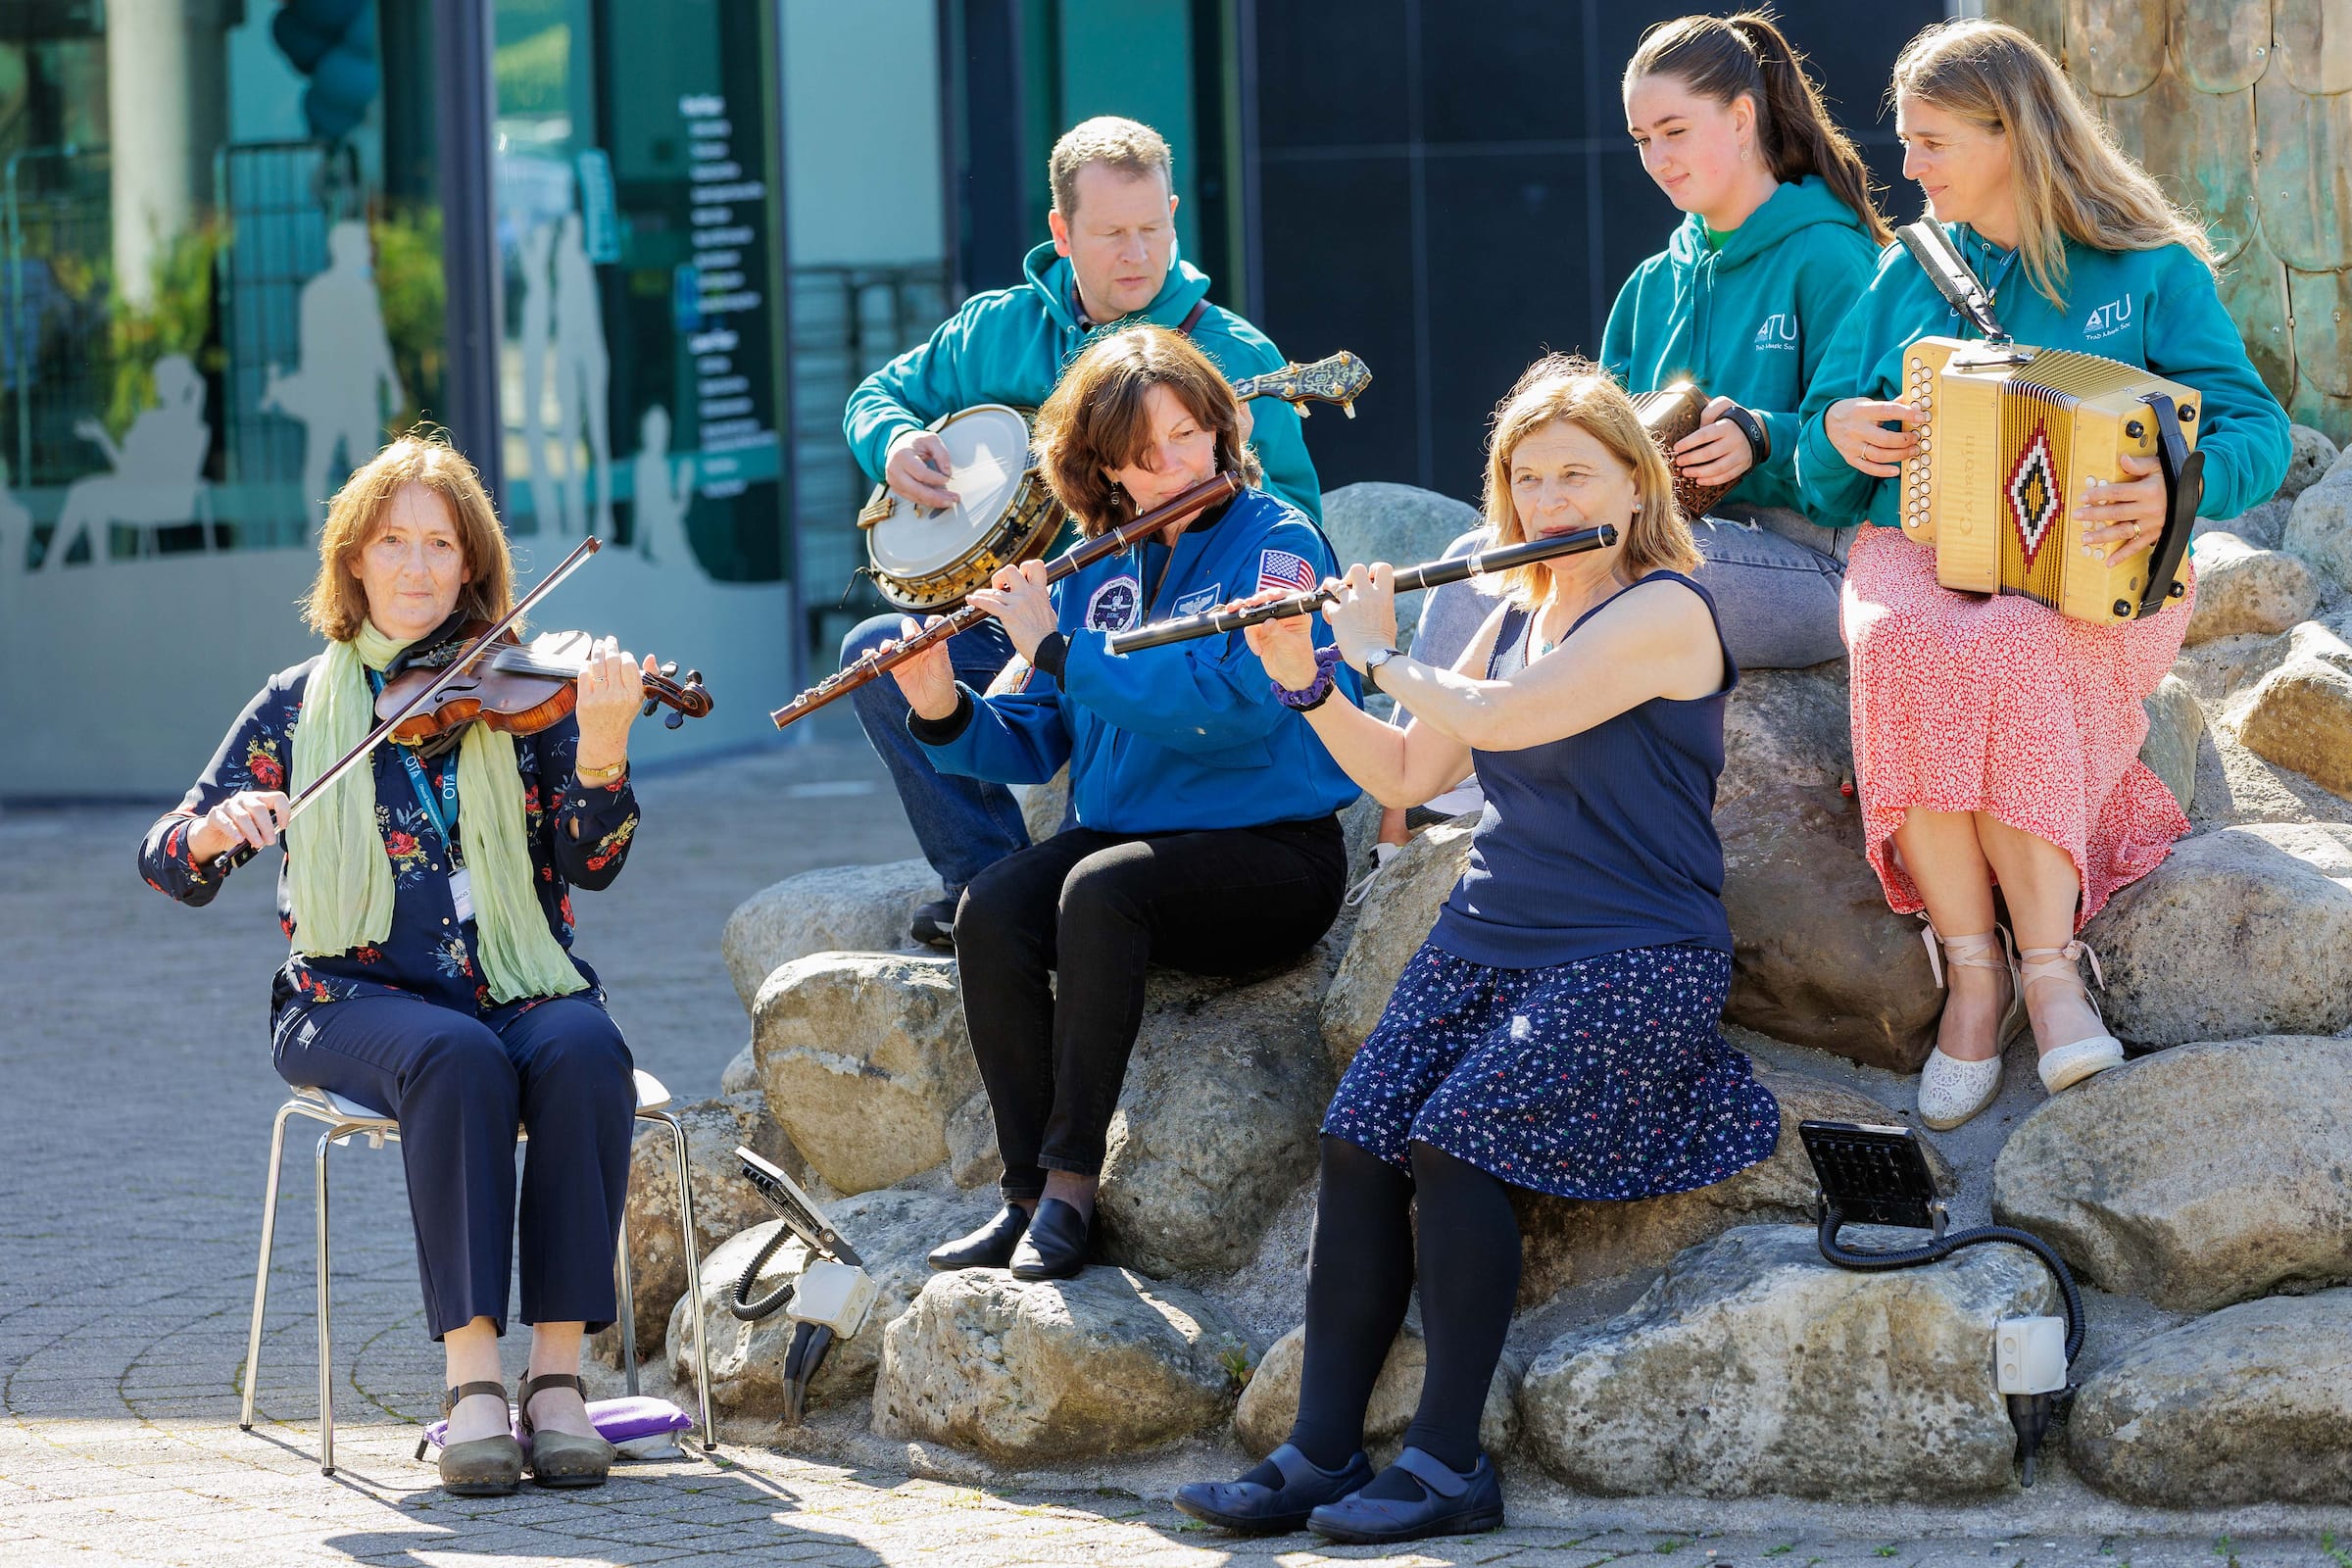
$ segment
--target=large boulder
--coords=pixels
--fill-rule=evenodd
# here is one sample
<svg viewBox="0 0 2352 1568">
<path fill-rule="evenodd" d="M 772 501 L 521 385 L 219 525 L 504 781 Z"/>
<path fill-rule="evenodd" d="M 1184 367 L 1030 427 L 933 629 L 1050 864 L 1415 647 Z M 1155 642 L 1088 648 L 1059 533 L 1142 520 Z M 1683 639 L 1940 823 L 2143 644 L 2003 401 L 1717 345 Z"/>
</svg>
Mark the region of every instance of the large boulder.
<svg viewBox="0 0 2352 1568">
<path fill-rule="evenodd" d="M 1342 1072 L 1374 1027 L 1407 962 L 1428 936 L 1446 898 L 1466 866 L 1477 815 L 1465 814 L 1418 833 L 1379 873 L 1358 913 L 1344 956 L 1320 1007 L 1321 1040 L 1335 1070 Z"/>
<path fill-rule="evenodd" d="M 1725 765 L 1717 786 L 1717 812 L 1766 786 L 1785 784 L 1836 787 L 1853 776 L 1847 666 L 1841 658 L 1808 669 L 1744 671 L 1725 707 Z"/>
<path fill-rule="evenodd" d="M 1933 1045 L 1941 1002 L 1915 920 L 1892 914 L 1863 853 L 1864 829 L 1858 810 L 1835 786 L 1773 783 L 1755 789 L 1716 812 L 1726 868 L 1724 898 L 1734 933 L 1735 968 L 1726 1017 L 1761 1033 L 1899 1072 L 1918 1071 Z"/>
<path fill-rule="evenodd" d="M 2230 533 L 2252 546 L 2266 550 L 2278 550 L 2294 505 L 2292 497 L 2281 494 L 2249 509 L 2235 518 L 2199 518 L 2191 525 L 2192 540 L 2200 540 L 2213 533 Z M 2200 574 L 2199 593 L 2201 601 L 2204 590 Z"/>
<path fill-rule="evenodd" d="M 2340 450 L 2334 441 L 2317 428 L 2298 423 L 2290 425 L 2290 459 L 2285 477 L 2277 493 L 2279 498 L 2292 500 L 2329 474 L 2339 460 Z"/>
<path fill-rule="evenodd" d="M 1266 1220 L 1313 1166 L 1316 1127 L 1334 1081 L 1317 1038 L 1316 1015 L 1336 958 L 1327 942 L 1285 970 L 1245 983 L 1152 970 L 1148 979 L 1146 1011 L 1110 1127 L 1099 1208 L 1105 1256 L 1153 1275 L 1231 1268 L 1247 1260 Z M 767 1102 L 813 1170 L 844 1194 L 891 1186 L 945 1163 L 957 1184 L 972 1188 L 996 1178 L 1001 1168 L 989 1108 L 969 1043 L 951 958 L 878 954 L 823 954 L 787 964 L 761 990 L 755 1005 L 755 1050 Z"/>
<path fill-rule="evenodd" d="M 2193 555 L 2196 571 L 2195 605 L 2184 637 L 2185 644 L 2199 644 L 2223 636 L 2250 633 L 2274 634 L 2291 628 L 2309 616 L 2319 604 L 2320 588 L 2310 566 L 2297 556 L 2258 546 L 2232 532 L 2215 531 L 2196 539 Z"/>
<path fill-rule="evenodd" d="M 693 1189 L 697 1245 L 707 1272 L 712 1251 L 728 1238 L 767 1218 L 772 1212 L 745 1178 L 733 1151 L 740 1144 L 801 1179 L 807 1175 L 806 1164 L 757 1093 L 731 1095 L 671 1108 L 686 1133 Z M 641 1357 L 657 1355 L 674 1307 L 688 1289 L 673 1137 L 667 1126 L 641 1123 L 633 1141 L 625 1211 L 637 1343 Z M 618 1325 L 595 1337 L 597 1349 L 610 1363 L 619 1364 Z"/>
<path fill-rule="evenodd" d="M 759 1094 L 760 1084 L 755 1048 L 749 1041 L 722 1070 L 719 1085 L 721 1095 Z"/>
<path fill-rule="evenodd" d="M 2193 688 L 2180 676 L 2168 674 L 2142 706 L 2150 727 L 2139 751 L 2139 760 L 2155 771 L 2185 813 L 2193 802 L 2199 748 L 2205 725 L 2203 710 Z"/>
<path fill-rule="evenodd" d="M 1268 1220 L 1315 1167 L 1317 1128 L 1334 1083 L 1318 1038 L 1317 1012 L 1335 964 L 1335 948 L 1328 941 L 1282 972 L 1246 984 L 1154 971 L 1148 986 L 1146 1012 L 1111 1125 L 1097 1210 L 1104 1257 L 1152 1276 L 1237 1268 L 1250 1258 Z"/>
<path fill-rule="evenodd" d="M 2235 1305 L 2133 1346 L 2091 1377 L 2075 1400 L 2066 1446 L 2073 1468 L 2091 1487 L 2133 1502 L 2165 1508 L 2275 1501 L 2340 1505 L 2352 1500 L 2352 1289 L 2300 1298 L 2277 1298 Z"/>
<path fill-rule="evenodd" d="M 1304 1326 L 1289 1331 L 1269 1349 L 1252 1372 L 1235 1409 L 1234 1428 L 1241 1445 L 1251 1456 L 1261 1458 L 1285 1442 L 1297 1416 L 1303 1363 Z M 1408 1318 L 1390 1349 L 1371 1394 L 1364 1419 L 1364 1443 L 1376 1467 L 1392 1463 L 1401 1448 L 1401 1437 L 1416 1413 L 1426 1374 L 1427 1350 L 1419 1323 Z M 1496 1366 L 1481 1415 L 1480 1445 L 1488 1453 L 1499 1456 L 1508 1451 L 1517 1435 L 1517 1396 L 1523 1369 L 1517 1357 L 1507 1351 Z"/>
<path fill-rule="evenodd" d="M 2082 934 L 2103 959 L 2106 985 L 2101 1000 L 2111 1031 L 2126 1040 L 2150 1047 L 2270 1034 L 2332 1034 L 2352 1024 L 2352 876 L 2332 877 L 2327 865 L 2307 858 L 2352 830 L 2335 825 L 2247 823 L 2186 839 L 2151 873 L 2119 892 Z"/>
<path fill-rule="evenodd" d="M 2175 1309 L 2204 1311 L 2287 1287 L 2352 1282 L 2352 1040 L 2299 1036 L 2180 1047 L 2107 1072 L 2042 1104 L 2012 1134 L 1997 1158 L 1993 1193 L 1995 1218 L 2044 1238 L 2091 1284 Z"/>
<path fill-rule="evenodd" d="M 1348 485 L 1324 494 L 1322 524 L 1343 572 L 1351 564 L 1381 562 L 1403 566 L 1439 560 L 1456 537 L 1483 524 L 1478 509 L 1461 501 L 1409 485 L 1373 481 Z M 1399 635 L 1410 636 L 1412 612 L 1400 615 Z"/>
<path fill-rule="evenodd" d="M 791 961 L 766 978 L 754 1003 L 754 1051 L 766 1102 L 812 1168 L 839 1192 L 853 1194 L 894 1185 L 948 1159 L 945 1128 L 951 1114 L 981 1086 L 969 1044 L 953 958 L 866 953 L 821 953 Z"/>
<path fill-rule="evenodd" d="M 1630 1201 L 1578 1200 L 1514 1190 L 1524 1239 L 1520 1301 L 1531 1307 L 1566 1289 L 1637 1271 L 1663 1267 L 1688 1247 L 1734 1228 L 1763 1222 L 1804 1222 L 1816 1186 L 1796 1129 L 1805 1120 L 1886 1122 L 1888 1109 L 1864 1095 L 1807 1075 L 1759 1067 L 1756 1075 L 1779 1101 L 1781 1134 L 1773 1154 L 1723 1182 L 1692 1191 Z M 1951 1175 L 1938 1151 L 1925 1145 L 1930 1164 L 1948 1191 Z"/>
<path fill-rule="evenodd" d="M 1009 1467 L 1066 1465 L 1150 1447 L 1203 1431 L 1226 1419 L 1251 1348 L 1219 1306 L 1193 1293 L 1113 1268 L 1094 1267 L 1069 1282 L 1022 1282 L 995 1269 L 934 1275 L 908 1310 L 889 1325 L 873 1397 L 873 1428 L 886 1437 L 945 1444 Z"/>
<path fill-rule="evenodd" d="M 979 1226 L 996 1209 L 993 1197 L 934 1190 L 895 1189 L 859 1194 L 827 1206 L 826 1215 L 859 1256 L 878 1292 L 866 1323 L 849 1340 L 835 1342 L 807 1393 L 809 1409 L 852 1402 L 869 1396 L 881 1358 L 884 1336 L 932 1277 L 925 1257 L 930 1249 Z M 757 1322 L 740 1321 L 731 1310 L 732 1290 L 760 1250 L 784 1227 L 777 1218 L 741 1232 L 704 1259 L 704 1305 L 714 1407 L 732 1414 L 775 1419 L 785 1408 L 784 1364 L 795 1327 L 783 1308 Z M 789 1237 L 762 1266 L 750 1295 L 755 1301 L 800 1276 L 811 1259 L 799 1237 Z M 682 1297 L 667 1320 L 666 1344 L 671 1369 L 683 1386 L 691 1386 L 693 1340 L 688 1304 Z"/>
<path fill-rule="evenodd" d="M 1066 764 L 1045 783 L 1024 787 L 1018 793 L 1025 827 L 1032 843 L 1041 843 L 1053 837 L 1060 830 L 1069 803 L 1069 776 Z"/>
<path fill-rule="evenodd" d="M 2050 1311 L 2059 1298 L 2040 1262 L 2016 1248 L 1972 1248 L 1937 1268 L 1858 1274 L 1823 1261 L 1811 1228 L 1757 1225 L 1735 1230 L 1682 1255 L 1641 1300 L 1606 1324 L 1566 1334 L 1534 1363 L 1521 1392 L 1522 1441 L 1548 1473 L 1581 1492 L 1616 1494 L 1693 1493 L 1714 1497 L 1775 1494 L 1847 1501 L 1935 1501 L 1994 1494 L 2010 1487 L 2015 1435 L 1995 1386 L 1990 1340 L 1998 1317 Z"/>
<path fill-rule="evenodd" d="M 2313 636 L 2298 639 L 2307 651 L 2295 654 L 2268 673 L 2253 690 L 2238 719 L 2238 740 L 2265 759 L 2301 773 L 2332 792 L 2352 799 L 2352 658 L 2323 656 L 2324 639 Z"/>
<path fill-rule="evenodd" d="M 938 876 L 918 858 L 878 864 L 835 866 L 802 873 L 774 884 L 739 906 L 727 919 L 721 935 L 722 955 L 742 1004 L 750 1010 L 768 976 L 787 963 L 819 952 L 899 951 L 910 946 L 909 927 L 913 908 L 939 896 Z"/>
<path fill-rule="evenodd" d="M 2281 536 L 2280 547 L 2328 574 L 2339 585 L 2352 586 L 2352 465 L 2340 457 L 2323 479 L 2298 495 Z"/>
</svg>

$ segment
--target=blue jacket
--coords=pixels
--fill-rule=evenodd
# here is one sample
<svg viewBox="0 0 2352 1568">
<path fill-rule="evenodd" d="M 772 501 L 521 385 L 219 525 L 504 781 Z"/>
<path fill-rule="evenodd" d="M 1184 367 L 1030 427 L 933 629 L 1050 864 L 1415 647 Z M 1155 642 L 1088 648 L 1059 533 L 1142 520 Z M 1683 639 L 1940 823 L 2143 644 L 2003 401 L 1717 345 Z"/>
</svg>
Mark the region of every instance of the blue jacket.
<svg viewBox="0 0 2352 1568">
<path fill-rule="evenodd" d="M 1243 827 L 1322 817 L 1350 803 L 1359 793 L 1308 726 L 1273 698 L 1267 673 L 1238 631 L 1112 657 L 1106 634 L 1255 593 L 1264 577 L 1299 561 L 1316 582 L 1336 571 L 1329 546 L 1312 522 L 1281 500 L 1254 489 L 1194 522 L 1171 550 L 1155 541 L 1094 564 L 1052 588 L 1066 648 L 1056 671 L 1050 638 L 1023 690 L 984 698 L 964 687 L 966 721 L 953 739 L 935 740 L 939 727 L 909 719 L 940 769 L 1004 783 L 1043 783 L 1067 761 L 1077 825 L 1119 834 Z M 1343 663 L 1337 676 L 1350 701 L 1361 697 L 1357 676 Z M 1329 644 L 1329 626 L 1317 615 L 1312 622 L 1317 647 Z"/>
<path fill-rule="evenodd" d="M 2274 494 L 2284 477 L 2291 448 L 2287 417 L 2250 364 L 2237 327 L 2219 299 L 2213 274 L 2195 255 L 2178 243 L 2147 251 L 2110 253 L 2066 241 L 2068 303 L 2057 306 L 2032 287 L 2014 251 L 2000 250 L 1963 226 L 1945 225 L 1964 257 L 1993 296 L 1995 316 L 2018 342 L 2039 348 L 2080 351 L 2142 368 L 2196 390 L 2202 405 L 2197 448 L 2206 454 L 2201 517 L 2233 517 Z M 1902 354 L 1920 335 L 1977 336 L 1899 243 L 1884 250 L 1875 279 L 1842 322 L 1803 401 L 1796 471 L 1805 509 L 1817 523 L 1834 528 L 1860 521 L 1898 526 L 1900 480 L 1881 480 L 1852 468 L 1825 435 L 1829 405 L 1848 397 L 1892 401 L 1902 385 Z"/>
<path fill-rule="evenodd" d="M 1710 396 L 1725 395 L 1754 413 L 1768 432 L 1771 451 L 1765 463 L 1742 476 L 1726 498 L 1760 506 L 1794 507 L 1798 406 L 1837 327 L 1872 277 L 1876 249 L 1862 220 L 1817 174 L 1784 184 L 1715 250 L 1709 248 L 1704 220 L 1692 214 L 1675 230 L 1667 249 L 1643 263 L 1621 289 L 1605 327 L 1601 362 L 1631 393 L 1650 392 L 1687 376 Z"/>
<path fill-rule="evenodd" d="M 948 414 L 984 402 L 1032 409 L 1042 405 L 1076 356 L 1096 334 L 1147 322 L 1176 328 L 1208 292 L 1210 278 L 1177 257 L 1158 294 L 1141 313 L 1091 330 L 1080 324 L 1070 265 L 1048 244 L 1037 246 L 1026 259 L 1024 284 L 973 295 L 922 344 L 897 357 L 858 384 L 845 408 L 844 434 L 868 477 L 880 480 L 892 440 Z M 1321 488 L 1304 444 L 1298 413 L 1292 405 L 1268 396 L 1253 401 L 1251 445 L 1261 461 L 1267 488 L 1319 521 Z M 1280 368 L 1285 358 L 1261 332 L 1235 313 L 1210 305 L 1194 327 L 1191 338 L 1231 381 Z"/>
</svg>

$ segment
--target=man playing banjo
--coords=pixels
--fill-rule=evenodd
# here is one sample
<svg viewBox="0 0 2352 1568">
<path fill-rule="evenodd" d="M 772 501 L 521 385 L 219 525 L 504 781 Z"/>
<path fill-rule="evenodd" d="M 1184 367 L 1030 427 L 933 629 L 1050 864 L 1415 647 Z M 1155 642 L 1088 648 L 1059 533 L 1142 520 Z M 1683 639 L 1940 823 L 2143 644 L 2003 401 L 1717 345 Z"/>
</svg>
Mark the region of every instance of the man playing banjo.
<svg viewBox="0 0 2352 1568">
<path fill-rule="evenodd" d="M 1210 279 L 1177 255 L 1170 151 L 1156 131 L 1132 120 L 1103 116 L 1083 122 L 1058 138 L 1050 159 L 1052 239 L 1027 255 L 1022 285 L 974 295 L 923 344 L 890 362 L 856 388 L 845 409 L 844 433 L 862 466 L 900 499 L 925 509 L 953 508 L 958 500 L 948 445 L 925 427 L 943 416 L 988 403 L 1032 410 L 1042 405 L 1085 344 L 1102 330 L 1148 322 L 1185 331 L 1231 381 L 1273 370 L 1285 361 L 1266 336 L 1238 315 L 1205 301 Z M 942 878 L 944 897 L 916 910 L 911 934 L 928 945 L 950 947 L 956 905 L 971 876 L 1029 843 L 1021 812 L 1005 786 L 939 773 L 906 729 L 907 706 L 896 682 L 874 680 L 852 695 L 860 724 L 891 773 L 926 859 Z M 1272 398 L 1246 427 L 1264 471 L 1263 487 L 1320 520 L 1320 489 L 1294 407 Z M 992 620 L 953 638 L 948 646 L 956 678 L 984 691 L 1013 657 L 1002 626 Z M 906 619 L 895 610 L 857 625 L 841 647 L 844 666 L 903 632 Z"/>
</svg>

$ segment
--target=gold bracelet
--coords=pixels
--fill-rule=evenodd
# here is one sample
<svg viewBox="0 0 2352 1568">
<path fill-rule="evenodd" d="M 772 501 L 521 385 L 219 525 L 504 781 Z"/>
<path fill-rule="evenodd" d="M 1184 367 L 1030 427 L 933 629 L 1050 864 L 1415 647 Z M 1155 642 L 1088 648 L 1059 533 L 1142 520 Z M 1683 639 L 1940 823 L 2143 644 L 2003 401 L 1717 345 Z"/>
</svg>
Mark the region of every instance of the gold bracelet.
<svg viewBox="0 0 2352 1568">
<path fill-rule="evenodd" d="M 575 765 L 575 769 L 582 782 L 599 785 L 609 785 L 616 781 L 626 772 L 628 764 L 625 760 L 605 767 L 589 768 Z"/>
</svg>

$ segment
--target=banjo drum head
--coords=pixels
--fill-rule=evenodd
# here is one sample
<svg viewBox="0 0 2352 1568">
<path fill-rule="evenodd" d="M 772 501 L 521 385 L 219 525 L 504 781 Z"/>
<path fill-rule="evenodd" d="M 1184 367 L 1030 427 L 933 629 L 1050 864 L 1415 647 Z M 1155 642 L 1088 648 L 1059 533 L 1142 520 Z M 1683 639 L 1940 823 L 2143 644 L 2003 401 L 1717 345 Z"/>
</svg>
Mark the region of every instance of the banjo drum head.
<svg viewBox="0 0 2352 1568">
<path fill-rule="evenodd" d="M 1028 423 L 1016 410 L 1003 405 L 979 405 L 949 416 L 932 428 L 948 449 L 952 471 L 945 485 L 959 498 L 955 508 L 933 513 L 900 499 L 889 515 L 871 527 L 866 544 L 876 570 L 901 579 L 923 579 L 949 568 L 984 542 L 1014 502 L 1030 465 Z"/>
</svg>

